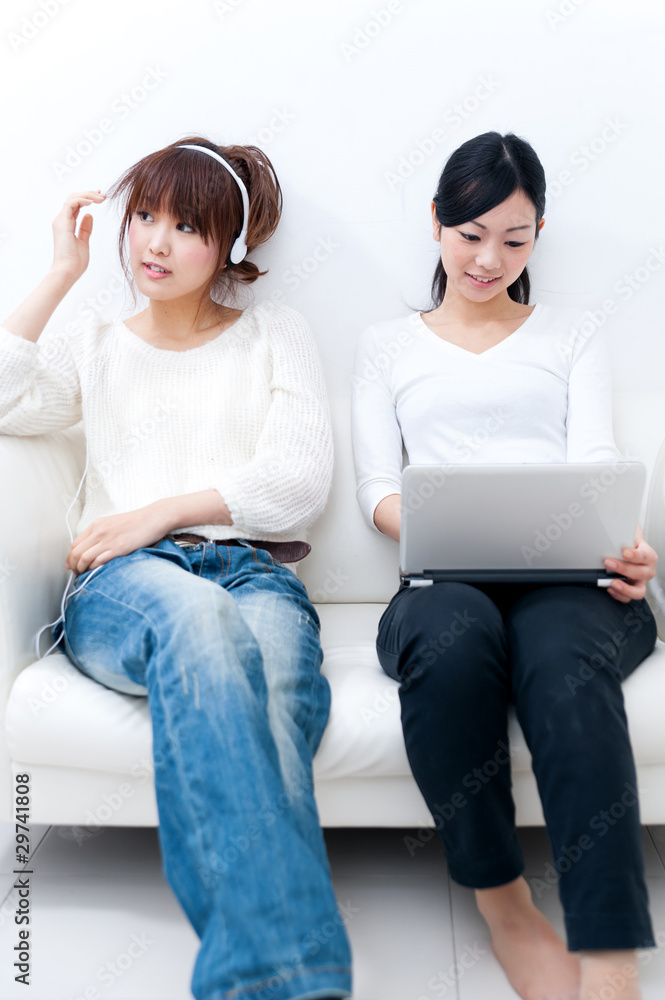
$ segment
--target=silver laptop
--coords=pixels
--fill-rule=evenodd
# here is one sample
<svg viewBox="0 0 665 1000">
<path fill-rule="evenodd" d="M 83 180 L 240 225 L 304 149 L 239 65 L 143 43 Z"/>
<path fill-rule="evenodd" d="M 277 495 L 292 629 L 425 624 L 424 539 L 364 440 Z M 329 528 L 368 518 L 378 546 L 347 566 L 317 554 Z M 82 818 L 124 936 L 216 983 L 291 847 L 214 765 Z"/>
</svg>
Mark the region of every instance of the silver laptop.
<svg viewBox="0 0 665 1000">
<path fill-rule="evenodd" d="M 607 587 L 617 575 L 604 568 L 605 557 L 622 558 L 623 547 L 633 547 L 646 480 L 646 466 L 640 461 L 619 461 L 615 463 L 411 465 L 403 469 L 400 547 L 400 574 L 403 584 L 422 585 L 445 580 L 474 583 L 506 582 L 517 583 L 588 583 Z"/>
</svg>

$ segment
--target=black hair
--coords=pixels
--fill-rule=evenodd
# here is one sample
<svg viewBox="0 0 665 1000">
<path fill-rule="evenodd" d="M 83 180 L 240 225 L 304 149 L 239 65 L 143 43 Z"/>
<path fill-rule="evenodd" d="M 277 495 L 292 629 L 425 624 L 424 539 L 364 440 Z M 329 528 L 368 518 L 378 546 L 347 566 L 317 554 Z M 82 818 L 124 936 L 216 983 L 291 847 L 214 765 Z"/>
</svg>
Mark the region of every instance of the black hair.
<svg viewBox="0 0 665 1000">
<path fill-rule="evenodd" d="M 546 184 L 544 170 L 531 144 L 511 132 L 503 136 L 494 130 L 470 139 L 453 152 L 445 164 L 433 199 L 437 219 L 444 227 L 464 224 L 493 209 L 517 190 L 522 190 L 536 208 L 536 239 L 538 235 L 538 225 L 544 214 Z M 521 274 L 507 289 L 509 297 L 516 302 L 528 304 L 531 285 L 526 267 Z M 445 295 L 447 276 L 440 259 L 432 281 L 431 294 L 435 309 L 441 304 Z"/>
</svg>

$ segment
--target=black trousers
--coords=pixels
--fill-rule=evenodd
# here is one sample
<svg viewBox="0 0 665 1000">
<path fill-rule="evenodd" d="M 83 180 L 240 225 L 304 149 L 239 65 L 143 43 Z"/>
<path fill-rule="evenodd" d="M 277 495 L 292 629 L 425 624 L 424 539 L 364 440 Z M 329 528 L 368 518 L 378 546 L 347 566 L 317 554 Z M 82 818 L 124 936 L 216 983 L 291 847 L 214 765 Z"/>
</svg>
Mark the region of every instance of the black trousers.
<svg viewBox="0 0 665 1000">
<path fill-rule="evenodd" d="M 399 692 L 406 749 L 415 779 L 431 811 L 444 844 L 451 876 L 462 885 L 477 888 L 497 887 L 518 877 L 525 868 L 515 829 L 507 725 L 508 706 L 513 703 L 531 754 L 554 858 L 570 950 L 623 949 L 654 946 L 644 874 L 635 770 L 620 684 L 655 647 L 656 624 L 645 600 L 621 604 L 599 588 L 582 586 L 435 584 L 420 588 L 401 587 L 381 618 L 377 641 L 378 656 L 385 672 L 401 682 Z"/>
</svg>

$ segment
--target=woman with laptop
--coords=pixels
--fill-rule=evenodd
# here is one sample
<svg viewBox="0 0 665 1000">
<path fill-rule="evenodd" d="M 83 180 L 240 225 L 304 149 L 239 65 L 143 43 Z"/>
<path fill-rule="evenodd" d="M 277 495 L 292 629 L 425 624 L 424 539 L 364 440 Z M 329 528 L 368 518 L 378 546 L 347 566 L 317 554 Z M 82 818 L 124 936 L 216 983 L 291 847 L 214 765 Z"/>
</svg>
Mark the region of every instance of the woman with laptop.
<svg viewBox="0 0 665 1000">
<path fill-rule="evenodd" d="M 591 1000 L 610 984 L 617 999 L 634 1000 L 640 997 L 636 949 L 654 946 L 644 875 L 635 771 L 620 684 L 654 648 L 657 628 L 644 596 L 658 558 L 638 529 L 634 547 L 604 565 L 622 576 L 605 589 L 581 585 L 440 582 L 417 588 L 401 585 L 381 619 L 376 645 L 385 673 L 399 681 L 404 737 L 412 770 L 442 837 L 452 878 L 476 891 L 477 904 L 490 929 L 494 950 L 516 992 L 526 1000 Z M 353 428 L 359 502 L 370 525 L 397 540 L 400 536 L 402 448 L 413 464 L 615 462 L 620 456 L 613 439 L 609 366 L 600 337 L 581 334 L 574 311 L 529 303 L 528 260 L 544 223 L 545 175 L 532 146 L 514 135 L 488 132 L 465 143 L 447 160 L 432 205 L 433 235 L 442 253 L 431 285 L 434 309 L 367 328 L 359 341 L 354 397 Z M 532 901 L 514 823 L 507 724 L 511 701 L 531 751 L 565 914 L 567 947 Z"/>
</svg>

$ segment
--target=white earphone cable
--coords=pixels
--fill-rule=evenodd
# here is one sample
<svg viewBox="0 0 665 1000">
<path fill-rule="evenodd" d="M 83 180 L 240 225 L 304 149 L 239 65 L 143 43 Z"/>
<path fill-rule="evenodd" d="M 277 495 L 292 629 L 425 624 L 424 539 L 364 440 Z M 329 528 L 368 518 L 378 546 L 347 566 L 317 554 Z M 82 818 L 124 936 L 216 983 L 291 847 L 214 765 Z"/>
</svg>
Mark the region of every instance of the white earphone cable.
<svg viewBox="0 0 665 1000">
<path fill-rule="evenodd" d="M 102 566 L 95 568 L 87 578 L 85 582 L 69 594 L 69 590 L 76 573 L 70 569 L 61 600 L 59 617 L 41 628 L 35 637 L 35 648 L 38 661 L 49 655 L 62 641 L 63 632 L 44 654 L 40 654 L 40 642 L 42 634 L 48 629 L 55 629 L 62 621 L 64 624 L 65 610 L 67 601 L 77 593 Z M 125 308 L 127 287 L 125 282 L 123 286 L 123 303 L 114 320 L 112 329 L 107 342 L 106 349 L 95 378 L 87 393 L 91 394 L 99 379 L 109 356 L 115 335 L 116 325 Z M 89 452 L 87 436 L 85 434 L 85 465 L 76 492 L 65 514 L 65 521 L 70 540 L 73 543 L 74 537 L 69 520 L 69 516 L 79 496 L 87 474 L 89 459 Z"/>
</svg>

